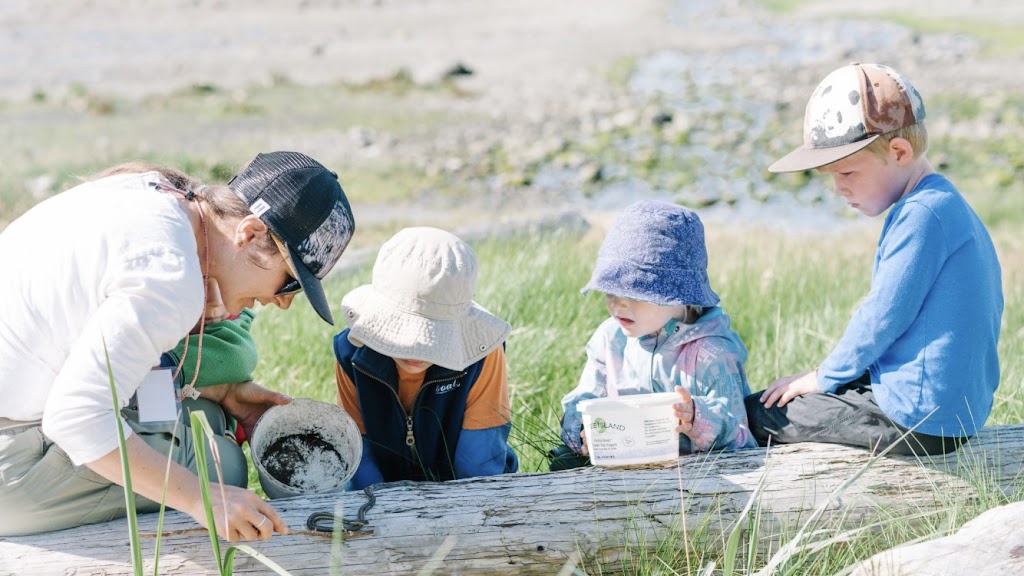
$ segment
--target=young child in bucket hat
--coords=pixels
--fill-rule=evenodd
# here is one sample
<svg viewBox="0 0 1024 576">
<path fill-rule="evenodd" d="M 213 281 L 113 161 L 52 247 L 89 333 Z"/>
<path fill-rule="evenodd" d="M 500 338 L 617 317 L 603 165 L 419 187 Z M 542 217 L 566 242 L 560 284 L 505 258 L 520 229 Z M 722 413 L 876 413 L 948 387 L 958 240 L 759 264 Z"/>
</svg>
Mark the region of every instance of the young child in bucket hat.
<svg viewBox="0 0 1024 576">
<path fill-rule="evenodd" d="M 479 262 L 471 248 L 456 236 L 433 227 L 404 228 L 382 246 L 373 268 L 371 284 L 352 289 L 341 301 L 348 328 L 334 337 L 339 405 L 354 418 L 364 438 L 361 463 L 346 488 L 356 490 L 377 482 L 404 480 L 442 480 L 516 472 L 519 460 L 507 441 L 511 426 L 504 343 L 512 328 L 473 301 Z"/>
<path fill-rule="evenodd" d="M 743 367 L 748 353 L 738 334 L 730 328 L 730 323 L 709 283 L 703 225 L 695 212 L 677 205 L 654 201 L 639 201 L 628 206 L 615 220 L 599 251 L 592 277 L 582 291 L 602 291 L 610 317 L 602 323 L 587 344 L 587 361 L 578 386 L 562 398 L 563 415 L 560 435 L 565 445 L 551 451 L 551 470 L 582 466 L 588 462 L 581 417 L 576 403 L 590 398 L 678 391 L 680 398 L 677 408 L 680 453 L 751 447 L 757 446 L 748 430 L 742 399 L 750 392 Z"/>
<path fill-rule="evenodd" d="M 816 169 L 833 177 L 836 193 L 867 216 L 877 216 L 888 210 L 875 256 L 870 293 L 855 312 L 839 342 L 817 368 L 779 379 L 745 399 L 752 430 L 760 444 L 811 441 L 836 443 L 879 450 L 892 446 L 895 454 L 933 454 L 954 451 L 986 422 L 1001 375 L 997 349 L 1003 305 L 1000 264 L 986 227 L 949 180 L 935 172 L 926 157 L 925 109 L 919 94 L 904 76 L 884 65 L 855 63 L 833 71 L 817 86 L 805 109 L 804 144 L 768 168 L 775 173 Z"/>
</svg>

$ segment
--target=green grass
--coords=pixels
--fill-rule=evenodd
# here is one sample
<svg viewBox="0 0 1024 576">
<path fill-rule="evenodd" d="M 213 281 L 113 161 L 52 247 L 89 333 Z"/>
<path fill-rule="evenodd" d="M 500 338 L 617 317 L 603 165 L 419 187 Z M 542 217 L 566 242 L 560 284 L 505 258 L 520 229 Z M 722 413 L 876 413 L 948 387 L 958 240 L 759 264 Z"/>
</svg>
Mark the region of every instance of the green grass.
<svg viewBox="0 0 1024 576">
<path fill-rule="evenodd" d="M 984 56 L 995 56 L 1018 53 L 1024 49 L 1024 27 L 1007 25 L 981 19 L 957 18 L 938 18 L 903 12 L 886 12 L 871 17 L 886 20 L 900 24 L 917 31 L 932 34 L 965 34 L 977 38 L 985 44 Z"/>
<path fill-rule="evenodd" d="M 998 56 L 1022 52 L 1024 48 L 1024 27 L 1017 25 L 1009 25 L 992 18 L 992 14 L 967 18 L 947 17 L 936 17 L 926 10 L 900 7 L 899 9 L 884 11 L 875 11 L 871 10 L 849 13 L 847 7 L 833 11 L 835 16 L 847 15 L 851 18 L 866 20 L 882 20 L 895 23 L 925 34 L 963 34 L 979 39 L 984 45 L 983 56 Z M 760 0 L 760 4 L 767 10 L 781 14 L 793 14 L 812 4 L 822 4 L 821 0 Z"/>
<path fill-rule="evenodd" d="M 815 0 L 761 0 L 760 4 L 770 11 L 781 13 L 792 13 L 797 11 L 804 6 L 813 2 Z"/>
<path fill-rule="evenodd" d="M 440 105 L 440 99 L 451 95 L 429 87 L 413 87 L 413 92 L 396 94 L 382 88 L 333 85 L 310 87 L 284 82 L 233 91 L 205 85 L 167 95 L 132 100 L 87 93 L 84 88 L 73 89 L 60 99 L 41 97 L 28 102 L 0 102 L 0 141 L 7 143 L 3 171 L 0 175 L 0 229 L 39 200 L 76 183 L 78 176 L 91 174 L 116 163 L 139 158 L 191 169 L 195 175 L 222 183 L 257 152 L 276 149 L 299 149 L 310 153 L 339 173 L 351 201 L 390 201 L 410 199 L 418 191 L 430 185 L 420 169 L 391 160 L 385 162 L 353 157 L 336 143 L 351 141 L 350 131 L 357 128 L 372 136 L 400 139 L 456 122 L 472 122 L 472 115 Z M 38 192 L 32 189 L 37 178 L 47 180 Z"/>
</svg>

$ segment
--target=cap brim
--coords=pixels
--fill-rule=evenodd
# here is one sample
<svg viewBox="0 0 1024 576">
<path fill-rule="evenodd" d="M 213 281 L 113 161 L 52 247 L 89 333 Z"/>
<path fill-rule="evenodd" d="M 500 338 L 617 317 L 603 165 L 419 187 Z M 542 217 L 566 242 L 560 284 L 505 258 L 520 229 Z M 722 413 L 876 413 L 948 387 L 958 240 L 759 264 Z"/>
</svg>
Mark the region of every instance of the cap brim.
<svg viewBox="0 0 1024 576">
<path fill-rule="evenodd" d="M 802 146 L 794 150 L 768 167 L 768 171 L 774 173 L 796 172 L 815 169 L 845 158 L 865 148 L 881 135 L 877 134 L 850 144 L 824 148 L 809 148 Z"/>
<path fill-rule="evenodd" d="M 291 246 L 287 246 L 291 261 L 298 275 L 297 279 L 311 305 L 321 318 L 333 326 L 334 323 L 333 318 L 321 282 L 303 263 L 299 254 Z"/>
</svg>

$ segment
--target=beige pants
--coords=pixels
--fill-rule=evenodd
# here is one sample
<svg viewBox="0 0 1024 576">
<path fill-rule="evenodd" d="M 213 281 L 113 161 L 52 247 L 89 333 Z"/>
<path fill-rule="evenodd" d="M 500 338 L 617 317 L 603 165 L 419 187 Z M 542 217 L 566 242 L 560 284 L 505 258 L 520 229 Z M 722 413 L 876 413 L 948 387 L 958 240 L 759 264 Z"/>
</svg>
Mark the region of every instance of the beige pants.
<svg viewBox="0 0 1024 576">
<path fill-rule="evenodd" d="M 14 536 L 35 534 L 111 520 L 127 515 L 123 488 L 108 481 L 85 466 L 74 466 L 65 452 L 44 435 L 39 424 L 12 425 L 8 420 L 6 428 L 0 425 L 0 536 Z M 215 434 L 225 483 L 245 487 L 248 479 L 247 463 L 241 448 L 230 439 L 224 437 L 225 417 L 220 405 L 203 399 L 183 401 L 183 422 L 189 422 L 188 413 L 191 409 L 205 412 Z M 177 436 L 171 434 L 173 427 L 165 423 L 156 425 L 138 423 L 134 411 L 124 410 L 126 420 L 140 438 L 162 454 L 172 453 L 173 461 L 196 472 L 196 464 L 191 429 L 179 423 Z M 136 506 L 139 513 L 159 511 L 159 504 L 137 495 Z M 216 481 L 216 472 L 211 465 L 211 481 Z M 207 460 L 213 461 L 207 446 Z"/>
</svg>

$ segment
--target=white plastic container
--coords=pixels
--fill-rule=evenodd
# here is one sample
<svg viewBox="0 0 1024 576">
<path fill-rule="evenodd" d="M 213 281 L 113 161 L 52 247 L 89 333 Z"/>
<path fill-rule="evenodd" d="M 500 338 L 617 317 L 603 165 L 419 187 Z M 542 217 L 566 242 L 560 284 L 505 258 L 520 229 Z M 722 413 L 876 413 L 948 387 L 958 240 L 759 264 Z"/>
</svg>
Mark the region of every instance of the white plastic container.
<svg viewBox="0 0 1024 576">
<path fill-rule="evenodd" d="M 664 393 L 642 394 L 583 400 L 577 404 L 577 410 L 581 413 L 591 462 L 596 465 L 607 466 L 621 466 L 645 464 L 677 460 L 679 447 L 678 419 L 675 415 L 673 405 L 682 401 L 677 392 Z"/>
</svg>

